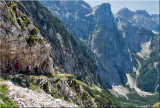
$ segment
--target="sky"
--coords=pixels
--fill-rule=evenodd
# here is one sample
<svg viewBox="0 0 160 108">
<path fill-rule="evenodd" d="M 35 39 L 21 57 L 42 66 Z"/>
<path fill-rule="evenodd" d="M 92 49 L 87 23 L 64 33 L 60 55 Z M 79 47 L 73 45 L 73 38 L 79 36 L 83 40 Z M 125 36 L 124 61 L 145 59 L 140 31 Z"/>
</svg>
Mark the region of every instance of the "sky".
<svg viewBox="0 0 160 108">
<path fill-rule="evenodd" d="M 85 1 L 91 5 L 91 7 L 93 7 L 101 4 L 102 3 L 106 3 L 106 2 L 111 4 L 111 9 L 113 13 L 116 13 L 117 12 L 121 9 L 125 7 L 129 8 L 128 9 L 132 11 L 141 10 L 145 10 L 150 14 L 159 14 L 159 0 L 83 0 Z"/>
</svg>

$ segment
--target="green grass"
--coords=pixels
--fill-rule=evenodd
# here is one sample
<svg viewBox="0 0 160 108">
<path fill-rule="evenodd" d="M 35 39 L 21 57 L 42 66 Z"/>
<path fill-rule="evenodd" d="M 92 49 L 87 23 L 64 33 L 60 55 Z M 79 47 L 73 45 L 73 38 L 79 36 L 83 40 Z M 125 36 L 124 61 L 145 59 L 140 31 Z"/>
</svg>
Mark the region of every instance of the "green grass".
<svg viewBox="0 0 160 108">
<path fill-rule="evenodd" d="M 69 77 L 73 77 L 73 74 L 61 73 L 57 73 L 57 76 L 62 76 Z M 55 75 L 54 73 L 53 75 Z"/>
<path fill-rule="evenodd" d="M 156 103 L 155 106 L 154 104 L 152 108 L 160 108 L 160 102 Z"/>
<path fill-rule="evenodd" d="M 31 35 L 27 41 L 27 44 L 31 45 L 29 46 L 31 47 L 35 46 L 37 43 L 39 39 L 39 38 L 33 35 Z"/>
<path fill-rule="evenodd" d="M 41 91 L 41 86 L 39 85 L 34 84 L 30 83 L 30 87 L 29 88 L 40 93 Z"/>
<path fill-rule="evenodd" d="M 15 15 L 16 15 L 17 18 L 19 15 L 16 10 L 17 8 L 17 4 L 12 2 L 13 3 L 9 6 L 9 10 L 12 16 Z"/>
<path fill-rule="evenodd" d="M 17 4 L 12 2 L 12 3 L 9 7 L 15 11 L 17 7 Z"/>
<path fill-rule="evenodd" d="M 30 32 L 32 36 L 33 35 L 40 33 L 39 32 L 39 30 L 34 26 L 33 30 Z"/>
<path fill-rule="evenodd" d="M 10 15 L 10 17 L 11 23 L 15 24 L 15 21 L 12 15 Z"/>
<path fill-rule="evenodd" d="M 19 15 L 16 9 L 17 9 L 17 4 L 16 3 L 12 3 L 9 7 L 10 15 L 11 24 L 12 22 L 16 27 L 15 22 L 14 15 L 17 17 L 19 17 Z"/>
<path fill-rule="evenodd" d="M 8 97 L 7 98 L 8 90 L 7 85 L 0 85 L 0 98 L 3 102 L 2 104 L 0 101 L 0 106 L 1 108 L 8 107 L 19 107 L 19 106 L 16 102 L 12 101 L 12 99 Z"/>
<path fill-rule="evenodd" d="M 24 27 L 28 25 L 29 23 L 30 25 L 30 18 L 25 18 L 23 21 L 22 26 Z"/>
<path fill-rule="evenodd" d="M 159 94 L 157 93 L 153 94 L 155 95 L 143 97 L 138 95 L 137 93 L 133 93 L 133 94 L 126 95 L 129 97 L 129 100 L 125 100 L 127 99 L 121 97 L 120 99 L 119 97 L 119 101 L 122 103 L 122 107 L 138 107 L 138 108 L 142 106 L 146 106 L 150 107 L 154 105 L 155 102 L 156 104 L 159 100 Z"/>
<path fill-rule="evenodd" d="M 81 84 L 86 92 L 88 92 L 91 97 L 94 98 L 96 103 L 97 103 L 98 107 L 109 107 L 109 105 L 112 105 L 112 107 L 116 107 L 121 106 L 117 99 L 115 98 L 117 97 L 115 97 L 111 94 L 102 89 L 102 91 L 96 90 L 94 86 L 94 89 L 93 89 L 86 84 L 80 81 L 76 80 L 75 79 L 76 83 Z"/>
<path fill-rule="evenodd" d="M 17 18 L 17 21 L 20 26 L 22 26 L 21 19 L 19 18 Z"/>
</svg>

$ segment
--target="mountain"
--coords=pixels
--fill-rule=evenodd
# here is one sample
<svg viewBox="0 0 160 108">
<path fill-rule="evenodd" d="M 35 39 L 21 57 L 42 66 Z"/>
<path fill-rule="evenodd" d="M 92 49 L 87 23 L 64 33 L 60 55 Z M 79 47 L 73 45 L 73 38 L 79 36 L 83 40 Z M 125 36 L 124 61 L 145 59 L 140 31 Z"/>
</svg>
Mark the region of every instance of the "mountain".
<svg viewBox="0 0 160 108">
<path fill-rule="evenodd" d="M 21 10 L 29 16 L 30 16 L 33 21 L 37 27 L 39 29 L 41 34 L 46 38 L 51 45 L 51 52 L 53 60 L 56 65 L 61 65 L 61 67 L 60 68 L 63 73 L 65 71 L 70 74 L 74 74 L 77 79 L 84 81 L 86 81 L 87 84 L 92 85 L 92 83 L 97 83 L 99 82 L 94 79 L 97 79 L 93 76 L 97 73 L 97 68 L 95 63 L 91 56 L 89 54 L 85 47 L 86 46 L 84 46 L 75 40 L 75 39 L 67 30 L 62 24 L 60 20 L 57 18 L 51 15 L 51 13 L 37 1 L 25 1 L 23 2 L 19 2 L 19 6 L 20 10 Z"/>
<path fill-rule="evenodd" d="M 154 17 L 154 15 L 149 15 L 147 11 L 145 10 L 138 10 L 134 12 L 129 10 L 130 9 L 124 8 L 122 9 L 114 15 L 116 16 L 114 17 L 120 17 L 124 18 L 128 20 L 132 23 L 136 25 L 141 26 L 147 29 L 152 31 L 159 32 L 159 23 L 156 22 L 158 21 L 153 19 Z M 158 19 L 158 14 L 156 18 Z"/>
<path fill-rule="evenodd" d="M 138 75 L 136 79 L 137 81 L 137 86 L 141 89 L 148 92 L 153 92 L 158 90 L 157 87 L 159 86 L 158 83 L 158 67 L 157 67 L 159 63 L 158 60 L 159 56 L 158 51 L 158 42 L 159 38 L 158 35 L 151 31 L 146 28 L 144 28 L 142 24 L 142 26 L 137 25 L 129 20 L 126 20 L 126 18 L 123 14 L 117 13 L 120 15 L 116 17 L 117 26 L 119 27 L 119 30 L 123 36 L 126 41 L 125 41 L 129 50 L 131 60 L 135 60 L 137 63 L 138 71 L 134 69 L 135 67 L 134 65 L 133 70 L 133 71 L 137 71 L 136 75 Z M 146 12 L 136 11 L 137 12 L 140 14 L 147 14 L 144 16 L 148 16 L 148 14 Z M 156 80 L 148 81 L 146 79 L 154 77 L 155 79 Z"/>
<path fill-rule="evenodd" d="M 84 42 L 88 40 L 89 30 L 88 32 L 89 24 L 90 23 L 92 23 L 86 18 L 86 14 L 87 15 L 92 12 L 92 10 L 90 6 L 90 5 L 85 2 L 80 0 L 81 1 L 72 1 L 68 2 L 64 1 L 50 1 L 48 2 L 44 1 L 40 1 L 40 3 L 47 7 L 51 12 L 52 14 L 62 20 L 64 25 L 65 25 L 70 32 L 74 35 L 76 39 L 84 41 Z"/>
<path fill-rule="evenodd" d="M 157 94 L 152 94 L 158 90 L 159 85 L 158 76 L 158 60 L 159 56 L 158 51 L 158 42 L 159 38 L 158 35 L 159 27 L 157 15 L 150 15 L 144 10 L 138 10 L 134 12 L 126 8 L 121 9 L 119 12 L 114 15 L 112 13 L 110 4 L 106 3 L 102 3 L 102 4 L 91 8 L 89 5 L 83 1 L 66 2 L 65 4 L 60 1 L 49 1 L 51 2 L 43 1 L 39 2 L 49 9 L 51 13 L 61 19 L 63 23 L 67 28 L 75 37 L 77 39 L 86 45 L 95 54 L 96 58 L 95 58 L 97 65 L 98 72 L 107 86 L 113 89 L 110 91 L 117 96 L 123 97 L 130 100 L 121 103 L 129 102 L 130 106 L 139 105 L 148 105 L 148 103 L 153 104 L 158 101 Z M 145 96 L 149 96 L 148 99 L 150 100 L 146 100 Z M 154 98 L 154 102 L 151 103 L 152 98 Z M 61 5 L 57 7 L 56 3 Z M 154 79 L 153 81 L 146 79 Z M 137 104 L 134 102 L 136 100 Z M 136 96 L 133 98 L 131 97 Z"/>
<path fill-rule="evenodd" d="M 68 26 L 65 24 L 67 23 L 71 24 L 71 27 L 74 22 L 73 28 L 75 29 L 70 29 L 70 27 L 68 29 L 73 33 L 75 37 L 78 35 L 79 40 L 81 40 L 88 45 L 88 46 L 94 53 L 97 49 L 98 48 L 101 52 L 104 50 L 111 55 L 113 54 L 111 49 L 102 49 L 105 48 L 109 48 L 111 47 L 106 47 L 105 43 L 110 40 L 111 37 L 115 37 L 114 38 L 112 43 L 111 41 L 110 44 L 116 45 L 113 47 L 119 47 L 122 45 L 117 45 L 121 43 L 115 41 L 114 40 L 119 40 L 119 37 L 117 36 L 118 32 L 116 26 L 114 22 L 114 18 L 110 8 L 110 5 L 108 4 L 103 4 L 97 7 L 95 7 L 94 11 L 90 11 L 91 13 L 88 11 L 85 12 L 89 12 L 84 14 L 81 10 L 85 9 L 90 10 L 87 3 L 82 3 L 86 5 L 85 6 L 81 4 L 78 2 L 69 2 L 71 6 L 77 5 L 78 8 L 79 4 L 81 7 L 79 11 L 78 18 L 76 21 L 76 19 L 77 17 L 71 15 L 75 13 L 73 13 L 69 14 L 73 17 L 73 21 L 69 19 L 71 18 L 64 16 L 64 25 Z M 106 58 L 106 56 L 102 55 L 103 56 L 98 57 L 100 62 L 99 64 L 101 64 L 103 68 L 99 69 L 103 71 L 101 71 L 100 76 L 103 77 L 104 80 L 107 85 L 111 85 L 115 83 L 116 84 L 121 84 L 120 77 L 119 79 L 119 74 L 122 73 L 121 76 L 121 77 L 125 77 L 125 75 L 120 70 L 118 74 L 118 69 L 116 69 L 112 66 L 116 63 L 114 62 L 116 61 L 108 60 L 109 59 L 113 59 L 108 57 Z M 115 31 L 108 33 L 109 37 L 105 39 L 104 38 L 103 34 L 107 33 L 106 32 L 102 32 L 101 36 L 104 41 L 105 42 L 103 42 L 96 40 L 96 42 L 95 43 L 96 35 L 96 34 L 100 34 L 101 31 L 104 27 L 108 29 L 108 31 L 112 29 L 112 30 L 116 30 Z M 58 14 L 54 14 L 58 12 L 54 9 L 53 9 L 52 14 L 55 15 L 61 19 L 62 19 L 63 15 L 59 14 L 63 12 L 63 10 L 59 10 L 62 11 Z M 46 5 L 46 7 L 48 7 L 48 9 L 52 10 L 52 8 L 49 8 L 49 7 L 50 6 L 45 4 L 52 4 L 51 7 L 57 7 L 53 5 L 54 3 L 54 1 L 48 3 L 44 1 L 43 0 L 42 4 Z M 118 50 L 122 49 L 120 48 L 115 48 L 117 51 L 117 54 L 120 53 L 122 54 L 122 52 Z M 67 8 L 67 2 L 63 7 Z M 62 6 L 61 2 L 59 1 L 55 1 L 61 4 L 60 6 Z M 84 36 L 85 33 L 87 35 L 83 38 L 82 39 L 82 35 Z M 108 73 L 104 74 L 104 71 L 109 71 Z M 108 61 L 107 65 L 102 63 L 106 63 L 106 61 Z M 106 11 L 108 12 L 105 14 L 102 13 Z M 126 82 L 126 80 L 123 80 L 122 82 L 123 84 L 123 81 Z M 100 55 L 98 52 L 96 55 Z M 119 65 L 120 64 L 121 65 L 120 61 L 118 64 Z M 87 40 L 87 43 L 86 41 L 84 42 L 84 40 Z M 75 10 L 73 6 L 72 9 L 74 9 Z M 118 57 L 119 59 L 122 57 Z M 68 9 L 67 9 L 67 10 L 71 11 Z M 98 43 L 101 42 L 101 44 Z M 83 2 L 85 1 L 80 1 Z M 88 8 L 84 8 L 87 7 L 88 7 Z M 74 30 L 77 29 L 79 30 Z M 109 50 L 111 51 L 106 51 Z"/>
<path fill-rule="evenodd" d="M 15 2 L 5 1 L 1 1 L 1 17 L 1 46 L 0 71 L 2 74 L 0 79 L 1 97 L 0 106 L 5 107 L 16 107 L 20 104 L 20 107 L 41 106 L 53 106 L 62 107 L 66 106 L 71 107 L 75 106 L 90 107 L 119 107 L 122 103 L 122 107 L 150 106 L 157 102 L 158 102 L 159 82 L 159 51 L 158 53 L 159 38 L 157 32 L 151 29 L 156 29 L 157 19 L 157 15 L 150 16 L 146 11 L 140 10 L 133 12 L 125 8 L 121 10 L 115 15 L 112 14 L 111 5 L 107 3 L 102 4 L 92 8 L 86 3 L 83 1 L 73 1 L 69 2 L 59 1 L 41 1 L 41 4 L 38 1 L 19 1 Z M 42 74 L 41 76 L 31 75 L 26 75 L 24 70 L 28 64 L 31 64 L 32 71 L 36 65 L 38 65 Z M 4 72 L 8 71 L 7 66 L 10 61 L 20 61 L 20 73 L 16 73 L 14 69 L 10 74 Z M 59 71 L 57 75 L 51 74 L 57 66 Z M 120 103 L 117 100 L 112 94 L 113 94 L 119 99 Z M 110 88 L 110 93 L 105 85 Z M 149 28 L 149 22 L 152 27 L 153 28 Z M 40 97 L 38 102 L 36 96 Z M 134 20 L 137 15 L 138 20 Z M 41 5 L 42 4 L 46 6 L 47 8 Z M 58 18 L 59 18 L 63 21 L 61 22 Z M 76 41 L 77 38 L 80 42 Z M 82 45 L 83 42 L 86 46 Z M 60 100 L 54 99 L 59 98 Z M 55 18 L 52 14 L 56 16 Z"/>
<path fill-rule="evenodd" d="M 152 14 L 151 17 L 153 21 L 155 21 L 159 26 L 159 20 L 160 14 Z"/>
<path fill-rule="evenodd" d="M 90 57 L 86 49 L 77 42 L 72 35 L 68 33 L 68 32 L 61 22 L 57 18 L 52 16 L 49 11 L 45 8 L 37 1 L 20 2 L 18 1 L 6 1 L 2 0 L 4 1 L 0 1 L 0 12 L 1 10 L 0 17 L 1 21 L 0 32 L 1 30 L 0 43 L 1 48 L 0 51 L 1 56 L 0 63 L 1 63 L 0 68 L 1 75 L 0 76 L 0 107 L 115 107 L 119 107 L 120 105 L 116 98 L 106 89 L 100 88 L 102 83 L 94 77 L 94 73 L 90 73 L 89 68 L 95 71 L 97 70 L 93 67 L 89 66 L 94 65 L 94 61 Z M 79 67 L 83 73 L 76 74 L 76 69 L 79 73 L 78 67 L 73 71 L 73 74 L 66 74 L 70 72 L 65 67 L 64 59 L 68 61 L 68 66 L 72 67 L 71 60 L 66 58 L 69 57 L 72 56 L 72 62 L 74 66 L 74 60 L 78 59 L 75 65 L 82 66 L 84 67 Z M 36 75 L 34 71 L 36 66 L 40 67 L 39 68 L 40 75 Z M 27 65 L 31 65 L 31 74 L 27 73 L 26 68 Z M 15 69 L 15 62 L 19 62 L 19 69 Z M 58 71 L 57 76 L 54 71 L 55 67 L 58 67 Z M 9 62 L 13 62 L 11 65 L 12 69 L 8 67 Z M 81 76 L 82 74 L 85 75 L 86 79 Z M 84 80 L 84 83 L 76 79 Z M 86 83 L 91 84 L 89 87 Z M 51 31 L 47 32 L 48 28 Z M 41 34 L 45 35 L 44 38 Z M 61 58 L 57 57 L 61 56 Z"/>
</svg>

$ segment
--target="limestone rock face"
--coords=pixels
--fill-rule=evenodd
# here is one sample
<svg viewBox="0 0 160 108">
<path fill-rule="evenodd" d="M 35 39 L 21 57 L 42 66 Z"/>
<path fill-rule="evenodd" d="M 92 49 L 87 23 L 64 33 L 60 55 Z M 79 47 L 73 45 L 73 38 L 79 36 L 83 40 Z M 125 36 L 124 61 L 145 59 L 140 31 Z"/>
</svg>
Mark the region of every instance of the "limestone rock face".
<svg viewBox="0 0 160 108">
<path fill-rule="evenodd" d="M 50 51 L 51 47 L 47 42 L 43 40 L 43 38 L 36 27 L 34 25 L 27 16 L 20 11 L 18 9 L 16 4 L 14 3 L 2 1 L 0 3 L 0 33 L 1 31 L 0 38 L 0 64 L 1 62 L 0 69 L 1 67 L 0 72 L 6 72 L 7 70 L 8 63 L 12 61 L 14 67 L 14 64 L 18 61 L 20 64 L 20 70 L 25 70 L 27 65 L 31 65 L 32 70 L 36 66 L 37 66 L 41 67 L 43 63 L 45 65 L 47 66 L 43 69 L 44 72 L 51 73 L 52 71 L 53 62 L 51 58 L 50 57 Z"/>
</svg>

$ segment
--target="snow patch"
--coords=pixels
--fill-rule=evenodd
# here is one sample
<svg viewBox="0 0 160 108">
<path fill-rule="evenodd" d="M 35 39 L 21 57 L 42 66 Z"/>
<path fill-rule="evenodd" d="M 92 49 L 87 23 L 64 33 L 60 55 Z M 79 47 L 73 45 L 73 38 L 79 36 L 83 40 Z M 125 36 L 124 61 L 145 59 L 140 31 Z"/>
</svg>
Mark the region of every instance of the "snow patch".
<svg viewBox="0 0 160 108">
<path fill-rule="evenodd" d="M 87 8 L 85 9 L 89 9 L 84 5 L 82 3 L 82 7 Z"/>
<path fill-rule="evenodd" d="M 155 89 L 155 91 L 158 89 L 159 85 L 159 83 Z"/>
<path fill-rule="evenodd" d="M 128 49 L 129 54 L 131 62 L 133 61 L 132 58 L 130 50 Z"/>
<path fill-rule="evenodd" d="M 141 65 L 138 59 L 135 58 L 138 63 L 138 64 L 137 68 L 133 66 L 133 72 L 136 72 L 136 79 L 139 75 L 139 71 L 141 67 Z"/>
<path fill-rule="evenodd" d="M 154 62 L 154 67 L 157 68 L 158 62 Z"/>
<path fill-rule="evenodd" d="M 125 38 L 125 31 L 123 34 L 123 38 Z"/>
<path fill-rule="evenodd" d="M 137 19 L 137 16 L 132 17 L 135 19 Z"/>
<path fill-rule="evenodd" d="M 153 30 L 151 31 L 155 34 L 159 34 L 160 33 Z"/>
<path fill-rule="evenodd" d="M 140 57 L 146 59 L 144 58 L 149 58 L 149 54 L 151 53 L 150 47 L 151 43 L 151 40 L 145 43 L 142 43 L 141 46 L 141 52 L 138 52 L 137 55 L 140 56 Z"/>
<path fill-rule="evenodd" d="M 70 14 L 68 11 L 65 16 L 67 18 L 69 18 Z"/>
</svg>

